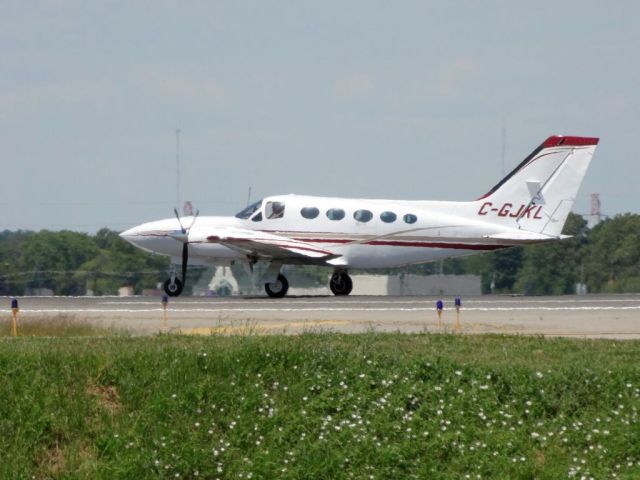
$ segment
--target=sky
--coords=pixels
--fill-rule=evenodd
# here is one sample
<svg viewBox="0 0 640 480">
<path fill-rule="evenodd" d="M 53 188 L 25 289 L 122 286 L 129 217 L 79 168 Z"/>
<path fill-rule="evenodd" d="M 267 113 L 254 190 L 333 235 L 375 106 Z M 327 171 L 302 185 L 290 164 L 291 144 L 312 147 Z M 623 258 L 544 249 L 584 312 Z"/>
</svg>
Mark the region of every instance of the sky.
<svg viewBox="0 0 640 480">
<path fill-rule="evenodd" d="M 504 126 L 506 171 L 512 169 L 550 134 L 597 136 L 602 138 L 573 209 L 578 213 L 590 213 L 590 193 L 599 192 L 603 214 L 640 213 L 640 164 L 635 146 L 640 138 L 640 2 L 583 1 L 321 1 L 23 1 L 3 0 L 0 19 L 0 230 L 41 229 L 94 232 L 103 227 L 120 231 L 143 222 L 172 216 L 173 207 L 189 199 L 202 215 L 230 215 L 262 196 L 290 193 L 344 197 L 438 200 L 472 200 L 485 193 L 503 177 L 502 152 Z M 177 154 L 180 159 L 179 192 L 177 178 Z"/>
</svg>

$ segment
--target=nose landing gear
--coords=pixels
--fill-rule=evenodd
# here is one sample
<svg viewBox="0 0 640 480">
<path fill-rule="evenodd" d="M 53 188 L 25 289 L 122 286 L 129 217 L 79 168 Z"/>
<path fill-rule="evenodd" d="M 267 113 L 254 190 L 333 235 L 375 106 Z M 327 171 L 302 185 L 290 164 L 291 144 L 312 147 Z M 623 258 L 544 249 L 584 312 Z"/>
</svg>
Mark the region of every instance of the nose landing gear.
<svg viewBox="0 0 640 480">
<path fill-rule="evenodd" d="M 184 287 L 184 283 L 176 277 L 175 267 L 172 263 L 170 273 L 170 277 L 165 281 L 163 286 L 165 293 L 169 296 L 174 297 L 179 296 L 182 292 Z"/>
<path fill-rule="evenodd" d="M 164 283 L 164 290 L 167 295 L 173 297 L 179 296 L 183 290 L 183 283 L 177 278 L 173 278 L 173 283 L 171 279 L 167 279 Z"/>
</svg>

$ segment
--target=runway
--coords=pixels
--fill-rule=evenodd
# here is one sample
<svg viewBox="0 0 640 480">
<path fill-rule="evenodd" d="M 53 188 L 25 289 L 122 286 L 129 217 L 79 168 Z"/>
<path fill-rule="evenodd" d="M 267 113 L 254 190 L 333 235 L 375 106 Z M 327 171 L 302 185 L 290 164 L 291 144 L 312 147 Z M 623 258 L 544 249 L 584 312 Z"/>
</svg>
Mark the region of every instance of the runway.
<svg viewBox="0 0 640 480">
<path fill-rule="evenodd" d="M 350 333 L 370 331 L 431 332 L 453 332 L 456 315 L 453 298 L 444 297 L 443 325 L 439 325 L 435 307 L 436 297 L 370 297 L 360 296 L 328 297 L 290 297 L 282 299 L 227 297 L 189 297 L 170 299 L 165 319 L 160 298 L 142 297 L 19 297 L 20 318 L 45 320 L 54 322 L 63 319 L 91 323 L 110 328 L 121 329 L 137 334 L 151 334 L 163 331 L 194 334 L 274 334 L 278 333 L 295 334 L 307 331 L 330 331 Z M 630 339 L 640 338 L 640 295 L 590 295 L 584 296 L 540 297 L 487 296 L 463 298 L 460 315 L 462 333 L 486 333 Z M 10 319 L 10 298 L 3 297 L 0 311 L 3 319 Z"/>
</svg>

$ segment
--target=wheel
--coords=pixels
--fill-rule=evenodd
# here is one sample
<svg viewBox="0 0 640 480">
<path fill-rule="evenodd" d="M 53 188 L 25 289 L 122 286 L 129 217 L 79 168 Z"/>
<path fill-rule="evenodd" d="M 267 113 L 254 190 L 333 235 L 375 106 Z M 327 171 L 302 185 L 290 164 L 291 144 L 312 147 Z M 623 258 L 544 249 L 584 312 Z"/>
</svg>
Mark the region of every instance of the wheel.
<svg viewBox="0 0 640 480">
<path fill-rule="evenodd" d="M 269 297 L 274 298 L 281 298 L 285 296 L 288 290 L 289 286 L 288 282 L 285 276 L 280 273 L 274 283 L 265 283 L 265 290 Z"/>
<path fill-rule="evenodd" d="M 353 283 L 351 277 L 346 273 L 341 273 L 337 272 L 332 275 L 329 285 L 332 292 L 337 296 L 345 296 L 350 294 L 353 287 Z"/>
<path fill-rule="evenodd" d="M 164 283 L 164 290 L 168 296 L 174 297 L 179 296 L 183 290 L 183 286 L 182 281 L 175 277 L 173 285 L 171 282 L 171 279 L 167 279 Z"/>
</svg>

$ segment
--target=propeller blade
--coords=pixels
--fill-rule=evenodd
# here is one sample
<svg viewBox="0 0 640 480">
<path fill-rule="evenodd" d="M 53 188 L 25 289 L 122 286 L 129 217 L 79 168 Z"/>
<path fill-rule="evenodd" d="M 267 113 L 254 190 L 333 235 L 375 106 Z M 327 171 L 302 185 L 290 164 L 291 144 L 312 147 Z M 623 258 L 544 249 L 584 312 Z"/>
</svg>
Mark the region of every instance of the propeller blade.
<svg viewBox="0 0 640 480">
<path fill-rule="evenodd" d="M 197 210 L 191 223 L 189 227 L 188 228 L 188 232 L 192 228 L 195 223 L 196 220 L 199 214 L 199 210 Z"/>
<path fill-rule="evenodd" d="M 179 214 L 176 208 L 174 208 L 174 212 L 180 226 L 181 231 L 184 235 L 186 233 L 186 229 L 183 226 L 181 222 Z"/>
<path fill-rule="evenodd" d="M 183 286 L 186 285 L 186 275 L 187 271 L 188 255 L 188 244 L 184 242 L 182 252 L 182 282 Z"/>
</svg>

